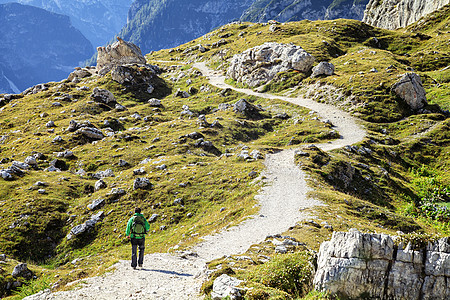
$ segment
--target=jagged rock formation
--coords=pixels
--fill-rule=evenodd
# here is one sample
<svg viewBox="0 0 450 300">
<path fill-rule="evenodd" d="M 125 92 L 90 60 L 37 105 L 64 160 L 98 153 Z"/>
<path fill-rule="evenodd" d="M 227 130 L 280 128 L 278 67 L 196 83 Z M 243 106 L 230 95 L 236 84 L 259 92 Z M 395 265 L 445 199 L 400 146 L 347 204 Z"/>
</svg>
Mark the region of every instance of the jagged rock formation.
<svg viewBox="0 0 450 300">
<path fill-rule="evenodd" d="M 3 39 L 0 54 L 0 93 L 7 92 L 18 93 L 33 85 L 44 82 L 60 80 L 64 78 L 82 61 L 90 57 L 94 52 L 91 43 L 76 29 L 72 26 L 67 16 L 51 13 L 39 8 L 13 3 L 0 5 L 0 35 Z"/>
<path fill-rule="evenodd" d="M 276 20 L 281 22 L 292 21 L 297 21 L 305 19 L 314 20 L 344 18 L 361 20 L 363 16 L 364 10 L 368 0 L 346 0 L 342 1 L 332 0 L 322 0 L 318 1 L 304 0 L 284 0 L 280 1 L 264 0 L 257 0 L 241 15 L 240 21 L 265 22 L 272 20 Z"/>
<path fill-rule="evenodd" d="M 91 1 L 82 0 L 0 0 L 0 3 L 16 2 L 21 4 L 35 6 L 46 10 L 52 12 L 69 16 L 74 26 L 84 34 L 94 47 L 104 45 L 111 40 L 114 35 L 118 33 L 127 21 L 127 12 L 134 0 L 89 0 Z"/>
<path fill-rule="evenodd" d="M 315 60 L 315 58 L 300 47 L 295 45 L 280 44 L 274 42 L 270 42 L 247 50 L 240 54 L 234 55 L 230 63 L 230 67 L 228 68 L 227 75 L 233 79 L 244 83 L 252 87 L 265 83 L 273 79 L 277 73 L 289 70 L 296 70 L 305 73 L 310 71 Z"/>
<path fill-rule="evenodd" d="M 391 30 L 407 26 L 417 21 L 422 17 L 439 9 L 445 5 L 450 3 L 450 0 L 370 0 L 364 13 L 363 22 L 373 26 L 379 27 Z"/>
<path fill-rule="evenodd" d="M 111 70 L 114 66 L 118 66 L 123 65 L 136 63 L 137 64 L 145 64 L 146 60 L 138 46 L 132 43 L 125 41 L 118 37 L 118 41 L 113 44 L 106 47 L 97 47 L 98 54 L 97 59 L 97 70 L 101 75 L 106 73 Z"/>
<path fill-rule="evenodd" d="M 334 232 L 331 240 L 323 243 L 320 248 L 318 259 L 318 268 L 314 280 L 314 284 L 317 290 L 327 291 L 345 298 L 392 299 L 450 299 L 450 286 L 448 282 L 450 275 L 450 238 L 444 238 L 433 243 L 428 243 L 425 249 L 414 249 L 410 242 L 406 246 L 402 243 L 396 244 L 395 238 L 384 234 L 369 234 L 361 233 L 355 230 L 348 232 Z"/>
</svg>

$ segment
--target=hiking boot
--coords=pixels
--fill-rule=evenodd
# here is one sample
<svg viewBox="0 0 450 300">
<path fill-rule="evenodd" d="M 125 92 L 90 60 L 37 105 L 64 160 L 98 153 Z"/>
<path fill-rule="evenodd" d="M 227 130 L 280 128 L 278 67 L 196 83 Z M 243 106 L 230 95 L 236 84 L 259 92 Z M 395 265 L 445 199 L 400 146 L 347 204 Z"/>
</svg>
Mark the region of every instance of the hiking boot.
<svg viewBox="0 0 450 300">
<path fill-rule="evenodd" d="M 136 267 L 135 266 L 131 268 L 135 269 L 133 270 L 136 270 Z"/>
<path fill-rule="evenodd" d="M 137 265 L 141 268 L 144 266 L 141 264 Z"/>
</svg>

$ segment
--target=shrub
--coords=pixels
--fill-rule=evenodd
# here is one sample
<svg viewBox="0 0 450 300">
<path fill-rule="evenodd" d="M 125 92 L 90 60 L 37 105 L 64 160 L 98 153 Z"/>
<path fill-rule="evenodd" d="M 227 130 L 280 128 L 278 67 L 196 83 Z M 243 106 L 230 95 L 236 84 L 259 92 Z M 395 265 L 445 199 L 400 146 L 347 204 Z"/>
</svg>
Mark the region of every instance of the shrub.
<svg viewBox="0 0 450 300">
<path fill-rule="evenodd" d="M 262 265 L 256 267 L 248 276 L 248 281 L 259 283 L 266 286 L 278 289 L 295 296 L 302 296 L 310 290 L 312 282 L 312 275 L 314 267 L 312 263 L 313 257 L 311 253 L 307 252 L 298 252 L 296 253 L 276 256 L 274 259 Z"/>
</svg>

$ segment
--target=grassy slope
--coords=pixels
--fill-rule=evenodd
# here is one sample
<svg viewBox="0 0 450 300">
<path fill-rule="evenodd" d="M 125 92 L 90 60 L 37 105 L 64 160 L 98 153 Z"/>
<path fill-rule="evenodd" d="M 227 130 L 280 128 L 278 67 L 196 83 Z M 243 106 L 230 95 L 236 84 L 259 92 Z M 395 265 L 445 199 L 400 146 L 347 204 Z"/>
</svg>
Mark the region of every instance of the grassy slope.
<svg viewBox="0 0 450 300">
<path fill-rule="evenodd" d="M 287 234 L 305 243 L 309 249 L 317 249 L 321 242 L 330 237 L 332 231 L 324 227 L 325 222 L 338 231 L 355 227 L 361 230 L 394 233 L 398 230 L 448 234 L 448 223 L 423 218 L 415 204 L 426 191 L 422 183 L 431 180 L 441 189 L 449 186 L 448 170 L 449 154 L 448 119 L 439 114 L 415 115 L 388 89 L 411 66 L 421 75 L 427 89 L 429 102 L 448 109 L 448 70 L 440 71 L 449 63 L 448 6 L 443 14 L 402 31 L 388 31 L 374 28 L 357 21 L 347 20 L 287 23 L 278 25 L 279 29 L 273 34 L 265 24 L 240 24 L 228 25 L 174 50 L 162 50 L 148 55 L 149 62 L 166 61 L 162 77 L 172 92 L 168 95 L 160 94 L 164 105 L 161 111 L 155 111 L 108 77 L 101 79 L 87 79 L 79 84 L 69 84 L 65 91 L 74 95 L 79 101 L 63 103 L 64 108 L 50 106 L 60 83 L 53 83 L 49 91 L 15 100 L 6 106 L 0 114 L 1 135 L 8 135 L 7 140 L 1 146 L 0 158 L 22 160 L 34 150 L 46 154 L 48 159 L 39 163 L 44 168 L 55 156 L 54 152 L 72 148 L 77 158 L 68 161 L 69 171 L 57 174 L 31 171 L 22 178 L 10 182 L 2 181 L 0 197 L 2 223 L 0 227 L 1 251 L 57 268 L 48 272 L 60 274 L 61 283 L 100 272 L 116 260 L 128 257 L 128 247 L 123 235 L 124 226 L 134 206 L 141 205 L 147 215 L 155 213 L 160 215 L 147 241 L 149 251 L 165 251 L 177 244 L 182 248 L 196 242 L 202 235 L 236 222 L 255 211 L 253 198 L 259 187 L 248 175 L 250 171 L 261 172 L 263 165 L 259 162 L 241 162 L 234 157 L 222 158 L 194 147 L 193 141 L 181 142 L 179 137 L 194 131 L 200 132 L 222 152 L 239 153 L 243 145 L 266 152 L 275 147 L 286 147 L 291 137 L 301 133 L 305 141 L 317 141 L 326 137 L 330 129 L 310 116 L 306 110 L 283 103 L 250 98 L 254 102 L 262 105 L 270 115 L 285 111 L 293 117 L 285 121 L 269 118 L 257 121 L 249 120 L 243 125 L 236 121 L 243 118 L 230 110 L 213 112 L 219 103 L 232 103 L 245 96 L 229 91 L 224 97 L 218 89 L 212 87 L 187 99 L 175 97 L 174 92 L 179 88 L 187 90 L 186 80 L 191 78 L 193 87 L 208 86 L 204 78 L 198 76 L 187 66 L 176 62 L 197 59 L 207 59 L 212 66 L 225 69 L 230 56 L 267 41 L 295 43 L 314 55 L 318 61 L 329 60 L 336 65 L 336 76 L 311 79 L 290 71 L 280 75 L 277 80 L 265 87 L 267 91 L 288 95 L 308 94 L 311 87 L 332 87 L 331 91 L 340 95 L 337 99 L 324 92 L 317 99 L 337 104 L 367 121 L 370 136 L 360 145 L 373 150 L 371 155 L 341 149 L 329 155 L 306 148 L 309 156 L 298 157 L 318 188 L 314 195 L 329 205 L 314 210 L 318 218 L 314 223 L 297 224 Z M 112 187 L 124 188 L 128 193 L 117 203 L 108 203 L 103 209 L 108 216 L 96 228 L 91 238 L 78 245 L 68 244 L 64 237 L 72 226 L 82 223 L 92 215 L 85 207 L 95 199 L 105 198 Z M 104 120 L 128 117 L 121 122 L 124 133 L 97 143 L 80 145 L 65 132 L 70 120 L 89 120 L 100 128 Z M 91 91 L 79 92 L 74 87 L 84 86 L 108 88 L 128 110 L 124 112 L 103 111 L 88 101 Z M 261 264 L 274 253 L 274 245 L 268 241 L 251 248 L 247 254 L 254 261 L 229 259 L 212 263 L 211 267 L 227 265 L 235 269 Z M 72 172 L 80 168 L 93 172 L 111 168 L 117 176 L 105 179 L 109 188 L 93 193 L 89 189 L 96 180 L 76 175 Z M 154 187 L 153 191 L 133 192 L 131 188 L 134 177 L 131 172 L 148 156 L 152 161 L 144 166 Z M 180 118 L 181 106 L 187 103 L 193 111 L 205 114 L 208 123 L 218 119 L 224 129 L 200 129 L 195 119 Z M 345 186 L 337 180 L 328 179 L 339 171 L 343 162 L 349 162 L 356 170 L 353 185 Z M 47 195 L 41 195 L 29 188 L 38 180 L 48 182 Z M 7 229 L 22 214 L 30 216 L 14 230 Z M 50 142 L 58 133 L 67 141 L 61 146 Z M 58 127 L 50 134 L 44 124 L 53 119 Z M 147 122 L 129 117 L 134 112 L 150 117 Z M 128 161 L 131 166 L 123 168 L 117 165 L 119 158 Z M 207 52 L 201 53 L 194 47 L 200 43 L 208 48 Z M 177 197 L 184 200 L 184 207 L 172 204 Z M 168 170 L 160 171 L 154 167 L 163 163 L 168 166 Z M 169 80 L 181 73 L 186 76 L 176 82 Z M 42 246 L 49 244 L 48 237 L 56 244 L 56 248 Z M 69 261 L 82 258 L 76 265 L 77 272 Z M 224 39 L 225 45 L 214 47 L 213 43 Z M 90 268 L 100 260 L 104 263 L 98 269 Z M 426 172 L 410 172 L 419 169 L 426 164 Z M 146 128 L 140 131 L 129 131 L 134 127 Z M 178 185 L 187 182 L 191 185 L 185 188 Z M 49 117 L 38 117 L 45 110 Z M 238 276 L 245 277 L 247 272 L 241 271 Z M 385 69 L 395 66 L 389 74 Z"/>
</svg>

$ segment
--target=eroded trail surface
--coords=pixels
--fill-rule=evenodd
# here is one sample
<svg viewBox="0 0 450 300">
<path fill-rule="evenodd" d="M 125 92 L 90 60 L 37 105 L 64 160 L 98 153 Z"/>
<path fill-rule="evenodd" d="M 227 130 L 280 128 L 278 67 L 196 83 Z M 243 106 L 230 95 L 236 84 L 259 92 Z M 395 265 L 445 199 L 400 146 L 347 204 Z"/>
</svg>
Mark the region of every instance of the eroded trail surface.
<svg viewBox="0 0 450 300">
<path fill-rule="evenodd" d="M 113 266 L 114 271 L 101 276 L 83 280 L 79 287 L 71 291 L 54 293 L 41 293 L 25 299 L 171 299 L 201 299 L 198 292 L 204 277 L 205 262 L 226 255 L 243 253 L 253 244 L 264 240 L 267 235 L 281 233 L 297 222 L 309 217 L 300 209 L 321 205 L 321 203 L 307 197 L 308 189 L 305 178 L 305 174 L 294 164 L 294 150 L 285 150 L 278 153 L 267 156 L 265 162 L 266 168 L 264 174 L 268 183 L 257 196 L 261 208 L 257 215 L 245 221 L 238 226 L 232 227 L 212 236 L 205 237 L 204 241 L 196 246 L 191 250 L 198 255 L 188 255 L 180 256 L 163 253 L 159 253 L 146 255 L 143 269 L 137 270 L 130 269 L 130 261 L 121 261 Z M 330 143 L 316 145 L 326 151 L 359 142 L 365 137 L 365 131 L 350 115 L 332 106 L 318 103 L 308 99 L 283 97 L 262 93 L 257 93 L 247 89 L 238 89 L 226 84 L 224 76 L 208 68 L 205 63 L 197 63 L 193 66 L 200 70 L 209 80 L 211 84 L 220 88 L 230 88 L 243 93 L 271 99 L 279 99 L 314 110 L 324 119 L 329 119 L 340 134 L 341 138 Z"/>
</svg>

